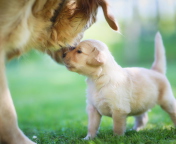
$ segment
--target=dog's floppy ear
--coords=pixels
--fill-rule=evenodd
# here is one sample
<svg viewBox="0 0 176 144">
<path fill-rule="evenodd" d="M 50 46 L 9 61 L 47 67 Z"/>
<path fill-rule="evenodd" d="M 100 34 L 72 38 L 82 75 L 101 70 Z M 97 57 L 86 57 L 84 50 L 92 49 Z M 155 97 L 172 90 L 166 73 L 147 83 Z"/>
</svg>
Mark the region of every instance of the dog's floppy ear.
<svg viewBox="0 0 176 144">
<path fill-rule="evenodd" d="M 110 7 L 107 1 L 108 0 L 101 0 L 99 3 L 103 10 L 104 15 L 106 20 L 111 28 L 115 30 L 116 32 L 118 29 L 118 27 L 114 17 L 112 13 L 111 15 L 110 8 Z"/>
<path fill-rule="evenodd" d="M 100 66 L 105 63 L 106 59 L 106 57 L 103 51 L 98 51 L 95 47 L 90 54 L 90 57 L 89 55 L 88 59 L 86 63 L 91 66 Z"/>
</svg>

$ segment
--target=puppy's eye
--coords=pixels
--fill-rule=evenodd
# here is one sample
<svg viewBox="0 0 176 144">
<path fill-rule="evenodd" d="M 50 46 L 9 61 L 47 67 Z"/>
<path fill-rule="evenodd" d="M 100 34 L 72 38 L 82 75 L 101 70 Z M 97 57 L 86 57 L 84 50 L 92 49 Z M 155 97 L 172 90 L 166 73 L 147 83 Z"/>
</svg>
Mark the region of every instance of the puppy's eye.
<svg viewBox="0 0 176 144">
<path fill-rule="evenodd" d="M 82 51 L 81 50 L 77 50 L 77 53 L 82 53 Z"/>
</svg>

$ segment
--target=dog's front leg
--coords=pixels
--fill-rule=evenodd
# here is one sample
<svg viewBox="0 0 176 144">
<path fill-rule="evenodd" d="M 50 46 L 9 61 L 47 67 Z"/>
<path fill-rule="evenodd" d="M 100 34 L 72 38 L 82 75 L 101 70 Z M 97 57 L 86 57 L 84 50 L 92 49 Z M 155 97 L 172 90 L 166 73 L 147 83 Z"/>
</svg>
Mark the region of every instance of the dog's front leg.
<svg viewBox="0 0 176 144">
<path fill-rule="evenodd" d="M 121 114 L 121 113 L 117 111 L 113 111 L 112 117 L 113 119 L 113 125 L 114 135 L 119 135 L 120 136 L 124 135 L 126 128 L 126 116 L 127 118 L 126 114 Z"/>
<path fill-rule="evenodd" d="M 87 107 L 88 117 L 88 131 L 87 136 L 83 139 L 86 140 L 87 140 L 95 138 L 96 135 L 100 124 L 101 119 L 101 115 L 100 114 L 94 106 L 90 104 L 89 103 Z"/>
<path fill-rule="evenodd" d="M 2 48 L 1 46 L 0 49 L 0 143 L 11 144 L 35 144 L 31 141 L 25 136 L 24 135 L 18 127 L 17 120 L 17 118 L 15 110 L 7 84 L 6 80 L 5 69 L 5 53 Z"/>
</svg>

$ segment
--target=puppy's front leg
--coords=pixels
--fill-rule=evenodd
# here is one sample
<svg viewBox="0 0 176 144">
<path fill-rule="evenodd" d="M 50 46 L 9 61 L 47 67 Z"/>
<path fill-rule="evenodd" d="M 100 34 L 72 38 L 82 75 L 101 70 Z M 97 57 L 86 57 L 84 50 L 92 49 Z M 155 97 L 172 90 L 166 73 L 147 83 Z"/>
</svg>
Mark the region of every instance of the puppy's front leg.
<svg viewBox="0 0 176 144">
<path fill-rule="evenodd" d="M 94 106 L 90 104 L 89 103 L 87 107 L 88 117 L 88 131 L 87 136 L 83 139 L 86 140 L 93 139 L 95 137 L 98 130 L 101 119 L 101 116 Z"/>
<path fill-rule="evenodd" d="M 147 112 L 144 113 L 140 115 L 136 116 L 135 117 L 135 124 L 133 128 L 134 130 L 138 131 L 144 128 L 146 125 L 148 121 L 148 117 Z"/>
<path fill-rule="evenodd" d="M 113 124 L 114 128 L 113 126 L 114 131 L 114 135 L 121 135 L 119 136 L 124 135 L 126 128 L 126 116 L 127 118 L 126 114 L 122 114 L 117 111 L 114 111 L 112 116 L 113 120 Z"/>
</svg>

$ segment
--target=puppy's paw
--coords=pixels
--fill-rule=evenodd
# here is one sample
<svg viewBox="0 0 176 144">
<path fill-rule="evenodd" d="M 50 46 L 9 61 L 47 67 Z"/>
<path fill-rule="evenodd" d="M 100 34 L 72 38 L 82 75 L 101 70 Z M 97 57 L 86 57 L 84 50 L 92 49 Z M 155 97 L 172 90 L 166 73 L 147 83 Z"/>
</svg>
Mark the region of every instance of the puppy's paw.
<svg viewBox="0 0 176 144">
<path fill-rule="evenodd" d="M 88 135 L 84 138 L 82 139 L 85 140 L 91 140 L 95 137 L 91 137 L 90 135 Z"/>
</svg>

